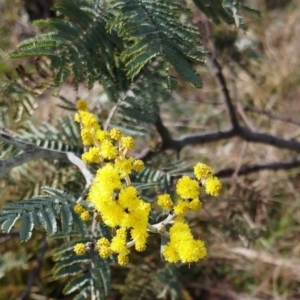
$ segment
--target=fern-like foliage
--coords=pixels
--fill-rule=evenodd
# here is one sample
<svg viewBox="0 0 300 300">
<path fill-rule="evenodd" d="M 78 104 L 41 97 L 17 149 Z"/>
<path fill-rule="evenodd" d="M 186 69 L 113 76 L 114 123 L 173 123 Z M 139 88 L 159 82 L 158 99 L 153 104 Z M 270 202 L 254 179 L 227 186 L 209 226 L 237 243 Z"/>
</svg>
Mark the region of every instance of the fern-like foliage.
<svg viewBox="0 0 300 300">
<path fill-rule="evenodd" d="M 126 288 L 125 288 L 122 300 L 142 299 L 144 300 L 161 299 L 170 299 L 174 300 L 178 299 L 182 299 L 182 293 L 179 282 L 177 276 L 177 269 L 174 265 L 170 265 L 161 269 L 153 270 L 147 266 L 132 268 L 128 274 L 125 284 Z"/>
<path fill-rule="evenodd" d="M 191 171 L 191 168 L 186 167 L 183 161 L 177 161 L 170 163 L 166 162 L 170 159 L 170 155 L 165 155 L 165 154 L 158 157 L 154 160 L 140 172 L 133 177 L 133 182 L 137 182 L 142 183 L 145 190 L 147 187 L 152 188 L 154 184 L 159 194 L 165 192 L 170 193 L 171 191 L 173 180 L 180 175 L 185 174 Z M 156 163 L 158 167 L 156 169 Z"/>
<path fill-rule="evenodd" d="M 68 76 L 72 75 L 76 84 L 86 79 L 90 89 L 95 81 L 100 81 L 110 99 L 116 101 L 119 97 L 118 93 L 128 86 L 128 79 L 133 79 L 151 62 L 166 59 L 164 63 L 165 70 L 169 70 L 169 66 L 174 66 L 177 72 L 190 83 L 198 87 L 202 85 L 200 77 L 191 65 L 191 61 L 203 63 L 204 54 L 199 47 L 201 41 L 198 30 L 190 25 L 180 21 L 180 17 L 184 14 L 190 14 L 189 10 L 171 0 L 158 1 L 135 0 L 129 1 L 78 1 L 62 0 L 54 8 L 59 16 L 63 17 L 34 22 L 37 26 L 51 31 L 20 43 L 17 50 L 10 54 L 11 59 L 30 56 L 47 56 L 51 60 L 50 69 L 55 70 L 54 84 L 59 86 L 66 80 Z M 168 74 L 167 79 L 170 88 L 176 86 L 174 77 Z"/>
<path fill-rule="evenodd" d="M 222 21 L 228 24 L 235 24 L 237 28 L 241 29 L 246 30 L 246 26 L 243 19 L 242 12 L 243 10 L 257 15 L 261 14 L 256 10 L 252 9 L 249 7 L 244 5 L 237 0 L 193 0 L 193 1 L 197 7 L 217 24 L 218 24 Z"/>
<path fill-rule="evenodd" d="M 87 227 L 86 225 L 72 209 L 76 203 L 76 199 L 72 196 L 62 191 L 51 188 L 45 187 L 44 190 L 51 195 L 45 196 L 37 196 L 27 200 L 23 200 L 15 203 L 9 203 L 4 206 L 0 214 L 0 218 L 1 228 L 3 232 L 9 233 L 15 225 L 18 220 L 21 220 L 20 239 L 23 242 L 27 241 L 31 238 L 34 227 L 44 228 L 49 235 L 52 235 L 57 232 L 69 233 L 73 230 L 79 231 L 84 236 L 88 234 Z M 60 221 L 58 224 L 58 218 Z"/>
<path fill-rule="evenodd" d="M 41 186 L 55 186 L 66 190 L 75 193 L 84 186 L 84 180 L 81 173 L 73 166 L 63 161 L 43 161 L 31 161 L 30 163 L 21 165 L 13 170 L 7 180 L 8 184 L 18 185 L 18 189 L 22 193 L 21 197 L 26 198 L 31 197 L 38 194 Z M 68 152 L 72 152 L 80 157 L 83 152 L 83 146 L 81 142 L 78 122 L 77 124 L 70 115 L 65 117 L 57 118 L 57 124 L 55 126 L 47 122 L 38 127 L 31 122 L 24 124 L 22 128 L 18 130 L 18 137 L 22 137 L 22 140 L 33 144 L 45 149 Z M 0 157 L 5 158 L 14 156 L 20 154 L 22 151 L 14 146 L 0 142 Z M 23 179 L 14 184 L 15 177 Z M 67 185 L 72 181 L 72 187 Z"/>
<path fill-rule="evenodd" d="M 118 14 L 111 22 L 110 28 L 116 28 L 119 35 L 124 41 L 126 48 L 121 54 L 121 58 L 124 63 L 127 70 L 127 76 L 134 78 L 149 61 L 156 57 L 160 56 L 174 66 L 177 72 L 190 83 L 197 87 L 201 87 L 202 83 L 199 76 L 190 63 L 190 61 L 203 63 L 204 53 L 199 49 L 200 41 L 199 31 L 193 26 L 180 22 L 179 17 L 183 14 L 189 14 L 190 11 L 174 1 L 167 0 L 161 1 L 137 0 L 115 0 L 112 7 L 117 10 Z"/>
<path fill-rule="evenodd" d="M 63 151 L 67 152 L 68 151 L 72 152 L 80 156 L 83 152 L 83 146 L 81 142 L 79 126 L 74 120 L 72 116 L 69 116 L 57 118 L 57 125 L 55 126 L 45 121 L 41 126 L 38 127 L 29 121 L 25 124 L 18 131 L 16 137 L 20 137 L 26 143 L 31 143 L 43 148 L 52 150 Z M 15 155 L 21 152 L 21 150 L 13 146 L 8 145 L 0 141 L 0 150 L 1 156 L 5 157 Z"/>
<path fill-rule="evenodd" d="M 72 116 L 69 115 L 65 117 L 61 117 L 57 118 L 57 125 L 55 126 L 45 121 L 41 126 L 37 127 L 31 122 L 27 122 L 26 127 L 18 131 L 18 135 L 22 137 L 40 147 L 48 149 L 62 151 L 67 152 L 69 151 L 74 153 L 77 155 L 81 155 L 83 152 L 83 146 L 81 142 L 80 136 L 80 132 L 78 124 L 74 120 Z"/>
<path fill-rule="evenodd" d="M 66 277 L 71 277 L 63 291 L 65 295 L 77 293 L 72 299 L 89 299 L 90 295 L 93 295 L 93 299 L 98 300 L 104 299 L 110 290 L 110 282 L 111 280 L 109 260 L 101 259 L 95 252 L 89 252 L 84 255 L 74 257 L 73 247 L 79 242 L 86 242 L 89 240 L 78 239 L 66 245 L 64 245 L 54 251 L 53 258 L 56 263 L 53 270 L 54 278 L 58 279 Z"/>
<path fill-rule="evenodd" d="M 1 95 L 0 104 L 0 126 L 8 128 L 12 125 L 12 121 L 14 122 L 18 122 L 25 117 L 31 116 L 37 107 L 34 95 L 28 91 L 21 85 L 15 82 L 10 82 L 6 80 L 1 80 L 0 87 L 0 97 Z"/>
<path fill-rule="evenodd" d="M 54 83 L 59 86 L 63 83 L 71 73 L 74 77 L 74 82 L 77 83 L 86 79 L 90 88 L 92 87 L 93 83 L 101 78 L 106 86 L 112 85 L 110 81 L 112 76 L 114 63 L 114 47 L 121 48 L 122 44 L 115 32 L 109 33 L 104 29 L 110 16 L 110 12 L 101 1 L 73 1 L 66 0 L 59 3 L 54 9 L 58 15 L 63 15 L 65 19 L 59 18 L 44 20 L 40 20 L 35 23 L 38 27 L 49 30 L 51 32 L 42 34 L 32 39 L 27 40 L 19 44 L 18 50 L 11 54 L 11 58 L 31 56 L 47 56 L 51 58 L 50 68 L 57 71 L 54 78 Z"/>
</svg>

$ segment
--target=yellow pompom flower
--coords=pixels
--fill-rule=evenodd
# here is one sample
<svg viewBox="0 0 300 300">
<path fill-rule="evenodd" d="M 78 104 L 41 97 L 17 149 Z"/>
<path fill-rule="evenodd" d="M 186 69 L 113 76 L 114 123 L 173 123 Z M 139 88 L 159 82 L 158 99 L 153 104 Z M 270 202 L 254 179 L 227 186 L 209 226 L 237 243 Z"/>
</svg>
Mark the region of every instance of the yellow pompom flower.
<svg viewBox="0 0 300 300">
<path fill-rule="evenodd" d="M 130 174 L 132 170 L 132 163 L 134 159 L 131 157 L 127 159 L 125 158 L 116 158 L 115 162 L 115 166 L 118 170 L 121 176 L 124 177 Z"/>
<path fill-rule="evenodd" d="M 139 243 L 142 243 L 146 244 L 147 239 L 149 235 L 145 228 L 142 228 L 138 226 L 136 226 L 136 227 L 132 229 L 130 233 L 133 240 L 139 241 Z"/>
<path fill-rule="evenodd" d="M 185 219 L 184 215 L 176 215 L 176 216 L 173 221 L 175 225 L 175 223 L 185 223 L 186 220 Z"/>
<path fill-rule="evenodd" d="M 125 249 L 126 251 L 126 242 L 121 238 L 114 236 L 116 237 L 113 237 L 111 245 L 111 250 L 116 253 L 120 253 L 124 251 Z"/>
<path fill-rule="evenodd" d="M 214 170 L 210 167 L 205 164 L 201 163 L 197 163 L 194 167 L 194 173 L 197 179 L 200 180 L 206 179 L 208 177 L 213 175 L 214 174 Z"/>
<path fill-rule="evenodd" d="M 111 139 L 118 141 L 121 139 L 122 135 L 122 134 L 120 130 L 116 128 L 112 128 L 110 132 L 110 135 Z"/>
<path fill-rule="evenodd" d="M 134 160 L 132 164 L 132 168 L 134 171 L 139 172 L 142 170 L 143 170 L 144 166 L 144 162 L 141 160 Z"/>
<path fill-rule="evenodd" d="M 135 209 L 139 206 L 140 202 L 140 201 L 137 195 L 137 191 L 135 187 L 131 186 L 130 186 L 122 189 L 121 190 L 118 197 L 118 201 L 121 206 L 125 209 L 127 209 L 130 211 L 134 210 Z"/>
<path fill-rule="evenodd" d="M 100 153 L 103 158 L 108 159 L 115 159 L 117 157 L 119 153 L 117 149 L 113 144 L 111 141 L 107 140 L 103 140 L 100 147 Z"/>
<path fill-rule="evenodd" d="M 104 259 L 106 259 L 110 256 L 112 252 L 110 248 L 106 246 L 102 246 L 98 251 L 100 257 Z"/>
<path fill-rule="evenodd" d="M 151 208 L 150 204 L 143 201 L 138 201 L 140 202 L 138 207 L 130 213 L 130 226 L 134 228 L 140 227 L 146 229 L 148 221 L 148 218 Z"/>
<path fill-rule="evenodd" d="M 111 242 L 111 246 L 110 247 L 113 252 L 118 253 L 123 253 L 128 251 L 126 246 L 126 242 L 127 234 L 126 229 L 125 229 L 122 228 L 117 230 L 116 234 L 113 238 Z"/>
<path fill-rule="evenodd" d="M 220 191 L 222 187 L 222 184 L 217 177 L 213 176 L 211 176 L 205 180 L 205 185 L 206 193 L 211 195 L 215 197 L 217 197 L 218 196 Z"/>
<path fill-rule="evenodd" d="M 94 143 L 93 138 L 93 136 L 90 130 L 86 128 L 82 128 L 84 129 L 81 129 L 81 137 L 83 144 L 83 145 L 88 146 L 93 144 Z"/>
<path fill-rule="evenodd" d="M 122 147 L 127 150 L 130 150 L 134 148 L 134 139 L 130 136 L 126 136 L 121 138 Z"/>
<path fill-rule="evenodd" d="M 101 248 L 103 246 L 109 247 L 110 245 L 110 243 L 108 239 L 104 237 L 103 237 L 99 239 L 98 238 L 97 244 L 96 242 L 97 247 Z"/>
<path fill-rule="evenodd" d="M 189 208 L 193 210 L 197 211 L 201 209 L 202 205 L 201 200 L 200 202 L 199 198 L 194 198 L 189 204 Z"/>
<path fill-rule="evenodd" d="M 110 243 L 107 238 L 103 237 L 98 240 L 96 245 L 97 245 L 99 256 L 104 259 L 108 258 L 112 252 L 110 248 Z"/>
<path fill-rule="evenodd" d="M 87 102 L 85 100 L 81 99 L 79 99 L 76 104 L 77 111 L 78 110 L 87 110 Z"/>
<path fill-rule="evenodd" d="M 146 243 L 143 241 L 136 241 L 135 244 L 135 248 L 138 252 L 142 252 L 146 250 Z"/>
<path fill-rule="evenodd" d="M 179 223 L 176 223 L 171 227 L 169 232 L 170 236 L 170 240 L 175 244 L 176 244 L 187 241 L 193 239 L 193 237 L 189 227 L 188 225 L 189 224 L 177 222 Z"/>
<path fill-rule="evenodd" d="M 189 263 L 196 262 L 205 257 L 207 253 L 205 246 L 203 241 L 199 240 L 194 240 L 192 239 L 181 243 L 177 245 L 177 249 L 180 259 L 181 262 L 185 263 Z"/>
<path fill-rule="evenodd" d="M 81 122 L 84 127 L 84 128 L 96 130 L 100 129 L 100 126 L 97 120 L 96 116 L 91 113 L 87 111 L 79 111 L 80 118 Z"/>
<path fill-rule="evenodd" d="M 82 154 L 82 159 L 84 163 L 88 164 L 95 163 L 99 163 L 100 161 L 100 152 L 99 148 L 95 147 L 91 147 L 88 151 Z"/>
<path fill-rule="evenodd" d="M 183 176 L 183 177 L 179 179 L 176 185 L 176 193 L 184 199 L 193 199 L 197 197 L 198 197 L 199 191 L 199 185 L 197 181 L 192 179 L 191 178 L 187 176 Z"/>
<path fill-rule="evenodd" d="M 85 208 L 81 205 L 78 203 L 74 206 L 74 211 L 76 214 L 80 214 L 85 211 Z"/>
<path fill-rule="evenodd" d="M 116 189 L 121 189 L 122 187 L 121 179 L 119 173 L 116 168 L 112 165 L 110 164 L 106 164 L 105 166 L 98 170 L 94 179 L 93 182 L 90 192 L 94 190 L 99 194 L 110 196 L 112 192 Z M 96 193 L 94 196 L 97 197 Z M 90 199 L 92 196 L 91 194 Z"/>
<path fill-rule="evenodd" d="M 188 213 L 189 207 L 189 203 L 185 201 L 181 200 L 178 200 L 176 204 L 173 209 L 174 209 L 174 213 L 177 215 L 186 215 Z"/>
<path fill-rule="evenodd" d="M 118 264 L 122 266 L 126 266 L 127 265 L 129 261 L 128 254 L 126 253 L 127 254 L 120 253 L 118 256 Z"/>
<path fill-rule="evenodd" d="M 87 252 L 85 244 L 81 243 L 77 243 L 74 247 L 73 250 L 74 248 L 74 252 L 78 255 L 82 255 L 86 253 Z"/>
<path fill-rule="evenodd" d="M 174 263 L 178 262 L 180 258 L 179 257 L 178 253 L 175 246 L 173 244 L 169 243 L 168 244 L 164 246 L 164 248 L 162 252 L 162 254 L 166 260 L 167 261 L 170 263 Z"/>
<path fill-rule="evenodd" d="M 180 261 L 184 263 L 189 263 L 196 262 L 205 257 L 207 253 L 205 246 L 203 241 L 199 240 L 195 240 L 192 235 L 188 224 L 184 223 L 175 223 L 170 229 L 170 241 L 165 247 L 163 251 L 163 255 L 167 261 L 171 262 L 175 262 Z"/>
<path fill-rule="evenodd" d="M 100 207 L 97 207 L 97 204 L 95 205 L 96 209 L 100 209 L 100 211 L 102 215 L 103 221 L 107 226 L 112 227 L 116 227 L 120 225 L 123 219 L 125 214 L 124 210 L 118 203 L 114 202 L 110 202 L 110 203 L 104 205 Z"/>
<path fill-rule="evenodd" d="M 173 204 L 173 202 L 170 195 L 168 194 L 162 194 L 164 195 L 159 195 L 158 198 L 157 204 L 166 210 L 168 210 L 172 208 Z"/>
<path fill-rule="evenodd" d="M 81 213 L 80 216 L 81 219 L 86 222 L 89 220 L 90 220 L 90 215 L 88 211 L 85 211 Z"/>
<path fill-rule="evenodd" d="M 106 141 L 104 140 L 109 140 L 110 138 L 110 136 L 108 132 L 103 130 L 97 130 L 95 134 L 97 140 L 101 142 Z"/>
</svg>

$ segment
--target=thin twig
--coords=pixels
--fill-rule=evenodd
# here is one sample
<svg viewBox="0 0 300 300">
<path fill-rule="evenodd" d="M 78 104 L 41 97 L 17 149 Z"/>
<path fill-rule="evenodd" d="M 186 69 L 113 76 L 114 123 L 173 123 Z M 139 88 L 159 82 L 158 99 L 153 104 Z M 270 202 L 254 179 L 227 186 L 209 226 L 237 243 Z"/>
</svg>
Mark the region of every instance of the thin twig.
<svg viewBox="0 0 300 300">
<path fill-rule="evenodd" d="M 34 266 L 28 278 L 26 287 L 23 291 L 21 295 L 17 298 L 17 300 L 21 300 L 26 299 L 27 295 L 30 293 L 34 280 L 38 275 L 43 262 L 44 257 L 48 244 L 47 245 L 46 235 L 43 240 L 42 245 L 40 249 Z"/>
<path fill-rule="evenodd" d="M 108 127 L 113 117 L 117 111 L 118 108 L 120 104 L 120 102 L 118 102 L 118 103 L 114 105 L 112 109 L 111 109 L 108 117 L 104 124 L 103 129 L 106 130 L 107 130 Z"/>
<path fill-rule="evenodd" d="M 70 162 L 78 167 L 85 178 L 87 185 L 90 184 L 93 177 L 92 173 L 89 171 L 85 163 L 78 157 L 74 153 L 70 152 L 66 152 L 48 149 L 38 146 L 30 142 L 7 133 L 2 130 L 0 132 L 0 140 L 6 143 L 14 146 L 25 152 L 5 159 L 0 159 L 0 179 L 2 179 L 8 171 L 9 172 L 12 168 L 21 165 L 30 161 L 38 159 L 46 159 L 59 160 L 63 161 Z"/>
<path fill-rule="evenodd" d="M 276 119 L 281 121 L 294 124 L 300 126 L 300 121 L 293 119 L 295 118 L 279 115 L 281 114 L 276 114 L 266 110 L 259 109 L 255 107 L 251 106 L 244 106 L 244 110 L 260 114 L 265 115 L 272 119 Z"/>
<path fill-rule="evenodd" d="M 271 170 L 275 171 L 280 170 L 286 170 L 294 168 L 298 168 L 300 165 L 300 155 L 299 157 L 292 159 L 280 162 L 274 162 L 259 164 L 247 166 L 242 166 L 239 170 L 237 174 L 238 176 L 251 174 L 252 173 L 256 173 L 263 170 Z M 235 170 L 235 168 L 228 168 L 220 170 L 215 174 L 219 177 L 230 177 L 234 174 Z"/>
</svg>

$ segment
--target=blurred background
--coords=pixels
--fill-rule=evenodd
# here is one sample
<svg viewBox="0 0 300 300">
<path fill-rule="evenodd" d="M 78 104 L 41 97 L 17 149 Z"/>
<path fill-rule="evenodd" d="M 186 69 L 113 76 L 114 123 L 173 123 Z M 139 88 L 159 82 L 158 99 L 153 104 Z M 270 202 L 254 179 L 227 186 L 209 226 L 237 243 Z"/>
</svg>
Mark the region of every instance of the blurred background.
<svg viewBox="0 0 300 300">
<path fill-rule="evenodd" d="M 202 160 L 217 170 L 233 168 L 237 171 L 231 176 L 221 178 L 223 189 L 219 199 L 208 198 L 203 200 L 203 209 L 198 213 L 189 216 L 194 233 L 206 242 L 209 256 L 201 262 L 190 266 L 181 266 L 178 273 L 184 293 L 183 299 L 229 299 L 280 299 L 295 300 L 300 298 L 300 167 L 274 171 L 265 170 L 241 176 L 237 176 L 240 166 L 283 161 L 294 156 L 293 152 L 261 144 L 247 142 L 236 138 L 200 146 L 187 146 L 179 157 L 190 165 Z M 245 14 L 245 22 L 248 28 L 247 33 L 223 24 L 217 25 L 209 24 L 213 43 L 241 121 L 251 130 L 269 133 L 282 138 L 300 140 L 300 0 L 244 0 L 243 3 L 261 11 L 261 17 Z M 31 24 L 36 19 L 54 17 L 50 8 L 56 0 L 0 0 L 0 106 L 7 108 L 1 117 L 9 119 L 9 129 L 16 131 L 29 119 L 37 127 L 45 121 L 57 126 L 57 117 L 71 114 L 61 107 L 63 103 L 48 90 L 38 91 L 40 78 L 34 78 L 21 86 L 23 90 L 7 90 L 9 79 L 23 72 L 19 61 L 7 61 L 7 53 L 15 49 L 19 42 L 36 34 L 36 28 Z M 172 96 L 172 103 L 163 104 L 161 111 L 162 120 L 174 137 L 189 133 L 228 128 L 228 116 L 214 77 L 206 66 L 199 66 L 198 70 L 204 80 L 204 87 L 200 90 L 183 83 Z M 7 235 L 0 232 L 0 299 L 17 299 L 26 286 L 28 275 L 35 267 L 35 258 L 45 234 L 39 231 L 27 244 L 20 244 L 17 232 Z M 14 201 L 39 193 L 40 187 L 51 180 L 52 186 L 60 187 L 61 181 L 66 186 L 75 180 L 74 175 L 57 178 L 54 166 L 31 163 L 31 169 L 16 168 L 0 182 L 0 208 L 8 201 Z M 47 250 L 29 299 L 73 299 L 61 295 L 64 282 L 54 281 L 51 275 L 53 262 Z M 73 103 L 78 96 L 88 99 L 91 107 L 97 107 L 101 85 L 88 92 L 83 82 L 75 92 L 71 84 L 66 82 L 59 93 Z M 130 271 L 119 269 L 113 279 L 113 294 L 107 299 L 121 299 L 123 290 L 129 279 L 125 280 L 127 271 L 142 273 L 143 267 L 138 270 L 129 267 Z M 154 242 L 142 257 L 137 255 L 132 262 L 139 266 L 145 264 L 154 269 L 160 262 L 157 246 Z M 26 97 L 26 104 L 22 111 L 14 105 L 19 97 Z M 195 25 L 202 18 L 189 1 L 187 1 L 194 12 L 193 21 Z M 33 62 L 29 60 L 21 63 Z"/>
</svg>

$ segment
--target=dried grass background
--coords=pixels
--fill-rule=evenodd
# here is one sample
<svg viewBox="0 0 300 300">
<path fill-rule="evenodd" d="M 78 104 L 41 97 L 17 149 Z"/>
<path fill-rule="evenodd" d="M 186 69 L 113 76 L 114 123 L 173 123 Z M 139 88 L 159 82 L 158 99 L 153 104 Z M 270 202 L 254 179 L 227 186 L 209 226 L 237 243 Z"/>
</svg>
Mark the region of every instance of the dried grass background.
<svg viewBox="0 0 300 300">
<path fill-rule="evenodd" d="M 197 265 L 183 266 L 180 275 L 185 291 L 185 299 L 253 300 L 258 299 L 293 300 L 300 299 L 300 174 L 299 167 L 290 170 L 270 171 L 266 170 L 245 176 L 234 176 L 222 179 L 224 187 L 219 199 L 203 198 L 203 209 L 198 214 L 190 215 L 190 219 L 195 235 L 203 238 L 206 242 L 209 254 L 205 260 Z M 221 43 L 218 54 L 231 96 L 237 109 L 240 122 L 251 129 L 272 134 L 283 138 L 300 140 L 300 126 L 289 122 L 284 122 L 261 113 L 247 111 L 244 107 L 249 105 L 263 111 L 300 121 L 300 1 L 274 1 L 249 1 L 243 1 L 252 6 L 257 6 L 262 12 L 262 19 L 245 16 L 249 30 L 246 34 L 224 26 L 217 28 L 212 26 L 213 41 L 217 44 Z M 162 106 L 162 120 L 174 137 L 188 133 L 226 128 L 229 123 L 226 111 L 213 76 L 205 66 L 198 69 L 204 79 L 204 88 L 199 91 L 183 84 L 173 96 L 173 104 Z M 243 165 L 253 165 L 265 162 L 277 162 L 293 156 L 292 152 L 261 144 L 249 143 L 236 138 L 200 146 L 189 146 L 182 151 L 181 158 L 191 165 L 197 161 L 204 161 L 218 170 L 229 167 L 238 169 Z M 0 0 L 0 9 L 4 10 L 5 19 L 0 20 L 0 24 L 5 24 L 7 31 L 3 33 L 0 43 L 0 50 L 2 55 L 1 66 L 5 52 L 14 48 L 21 34 L 32 30 L 29 22 L 23 19 L 25 14 L 20 1 L 10 1 Z M 60 101 L 53 98 L 48 92 L 38 98 L 39 106 L 34 115 L 37 123 L 46 120 L 55 120 L 55 116 L 66 114 L 55 105 Z M 5 299 L 9 293 L 18 294 L 26 281 L 26 269 L 17 273 L 9 273 L 11 286 L 7 286 L 4 279 L 0 279 L 0 299 Z M 258 58 L 251 58 L 245 54 L 242 58 L 242 65 L 236 62 L 237 57 L 227 43 L 233 35 L 236 44 L 248 42 L 251 48 L 255 50 Z M 90 93 L 82 86 L 77 94 L 72 94 L 70 85 L 66 84 L 62 89 L 62 94 L 67 95 L 72 102 L 78 95 L 96 102 L 100 86 Z M 21 193 L 21 188 L 1 183 L 0 202 L 1 206 L 16 193 Z M 40 277 L 49 279 L 51 262 L 46 261 Z M 145 259 L 150 265 L 158 259 L 147 251 Z M 15 249 L 16 241 L 5 245 L 1 251 Z M 220 38 L 229 37 L 224 46 Z M 11 40 L 2 38 L 11 32 Z M 0 71 L 4 73 L 7 67 L 2 67 Z M 117 293 L 110 299 L 118 299 Z M 120 281 L 118 285 L 125 284 Z"/>
</svg>

